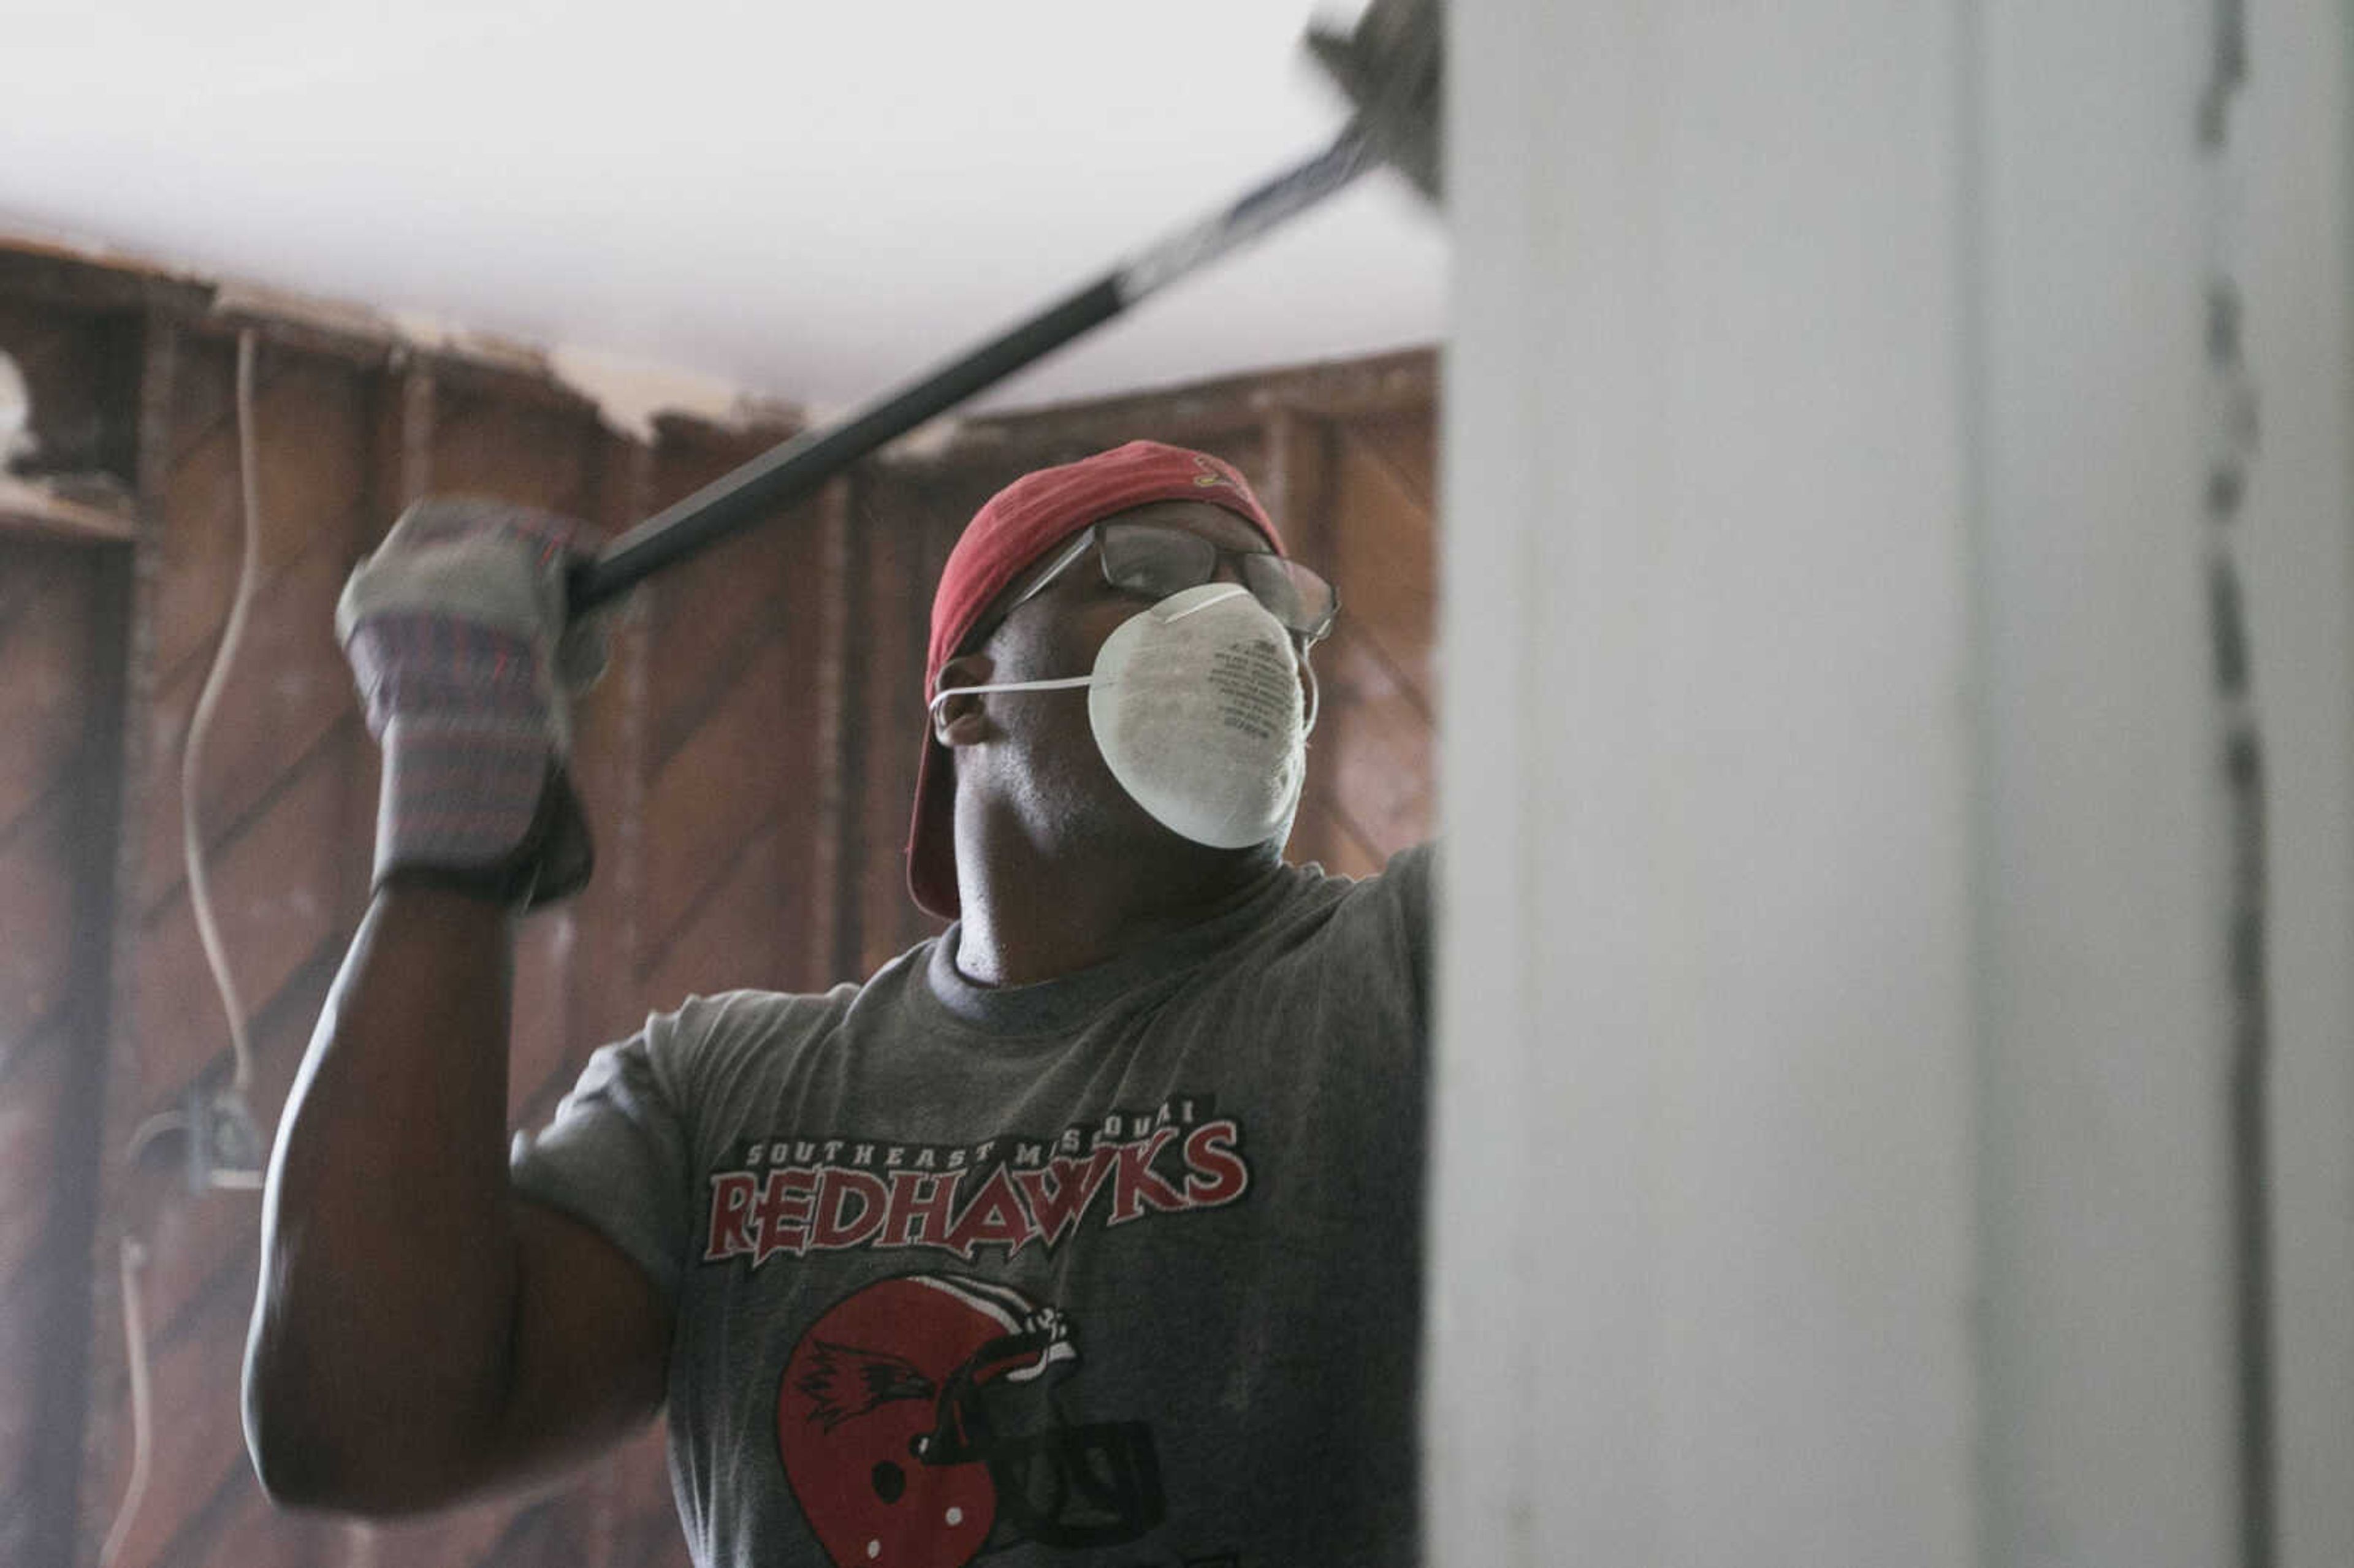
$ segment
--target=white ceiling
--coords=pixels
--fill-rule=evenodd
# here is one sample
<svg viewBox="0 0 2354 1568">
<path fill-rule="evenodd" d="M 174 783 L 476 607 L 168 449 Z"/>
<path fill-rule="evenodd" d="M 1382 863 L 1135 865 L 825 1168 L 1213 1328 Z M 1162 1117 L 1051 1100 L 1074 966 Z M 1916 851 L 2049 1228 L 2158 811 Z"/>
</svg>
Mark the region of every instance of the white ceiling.
<svg viewBox="0 0 2354 1568">
<path fill-rule="evenodd" d="M 982 337 L 1320 143 L 1344 114 L 1298 45 L 1311 12 L 1352 16 L 1364 0 L 871 0 L 866 4 L 680 0 L 664 9 L 599 0 L 9 0 L 0 14 L 0 226 L 82 237 L 199 270 L 665 366 L 829 408 L 854 401 Z M 1385 171 L 1261 245 L 1176 288 L 1013 383 L 995 403 L 1031 403 L 1437 340 L 1442 330 L 1445 246 L 1439 221 Z"/>
</svg>

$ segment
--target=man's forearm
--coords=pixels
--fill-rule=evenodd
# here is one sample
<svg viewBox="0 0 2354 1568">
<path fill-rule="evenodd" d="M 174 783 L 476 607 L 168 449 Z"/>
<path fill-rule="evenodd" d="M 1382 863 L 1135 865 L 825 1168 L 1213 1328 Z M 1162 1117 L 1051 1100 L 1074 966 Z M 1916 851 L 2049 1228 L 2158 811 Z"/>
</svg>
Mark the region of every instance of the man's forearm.
<svg viewBox="0 0 2354 1568">
<path fill-rule="evenodd" d="M 516 1275 L 504 1151 L 513 915 L 496 905 L 446 892 L 401 887 L 378 893 L 355 937 L 291 1093 L 266 1190 L 260 1282 L 245 1377 L 249 1439 L 267 1485 L 286 1501 L 387 1510 L 431 1504 L 462 1485 L 472 1451 L 495 1425 L 507 1376 Z"/>
</svg>

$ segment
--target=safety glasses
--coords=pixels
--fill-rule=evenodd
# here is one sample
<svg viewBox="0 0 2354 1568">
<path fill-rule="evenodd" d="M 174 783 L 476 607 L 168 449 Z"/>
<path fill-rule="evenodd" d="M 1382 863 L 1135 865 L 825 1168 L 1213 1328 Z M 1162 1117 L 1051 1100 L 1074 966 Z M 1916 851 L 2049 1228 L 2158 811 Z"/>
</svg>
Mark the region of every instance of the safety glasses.
<svg viewBox="0 0 2354 1568">
<path fill-rule="evenodd" d="M 1117 588 L 1158 599 L 1214 580 L 1223 561 L 1235 561 L 1241 583 L 1286 628 L 1311 643 L 1329 633 L 1340 605 L 1333 586 L 1313 570 L 1269 551 L 1227 549 L 1190 530 L 1149 523 L 1108 522 L 1095 525 L 1074 537 L 1012 605 L 1007 613 L 1041 592 L 1083 556 L 1091 543 L 1098 545 L 1105 580 Z"/>
</svg>

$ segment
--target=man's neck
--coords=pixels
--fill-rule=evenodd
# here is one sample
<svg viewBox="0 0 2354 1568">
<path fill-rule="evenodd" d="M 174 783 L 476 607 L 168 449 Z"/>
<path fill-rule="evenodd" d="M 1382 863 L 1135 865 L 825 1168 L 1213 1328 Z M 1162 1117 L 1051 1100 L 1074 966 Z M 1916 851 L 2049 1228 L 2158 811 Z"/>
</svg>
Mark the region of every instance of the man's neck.
<svg viewBox="0 0 2354 1568">
<path fill-rule="evenodd" d="M 1279 852 L 1269 846 L 1246 852 L 1214 852 L 1186 846 L 1171 853 L 1087 857 L 1083 863 L 1027 854 L 960 857 L 961 921 L 957 968 L 974 983 L 994 987 L 1031 984 L 1079 972 L 1223 915 L 1246 902 L 1280 866 Z"/>
</svg>

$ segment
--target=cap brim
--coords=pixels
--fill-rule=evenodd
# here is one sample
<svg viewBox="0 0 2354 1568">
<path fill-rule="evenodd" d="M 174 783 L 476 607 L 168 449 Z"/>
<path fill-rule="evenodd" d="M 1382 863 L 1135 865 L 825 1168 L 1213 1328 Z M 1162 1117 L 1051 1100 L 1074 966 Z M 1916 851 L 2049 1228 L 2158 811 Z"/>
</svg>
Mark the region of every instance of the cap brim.
<svg viewBox="0 0 2354 1568">
<path fill-rule="evenodd" d="M 940 919 L 954 920 L 961 915 L 953 833 L 954 769 L 944 747 L 933 736 L 928 723 L 922 742 L 907 854 L 907 881 L 911 896 L 920 908 Z"/>
</svg>

